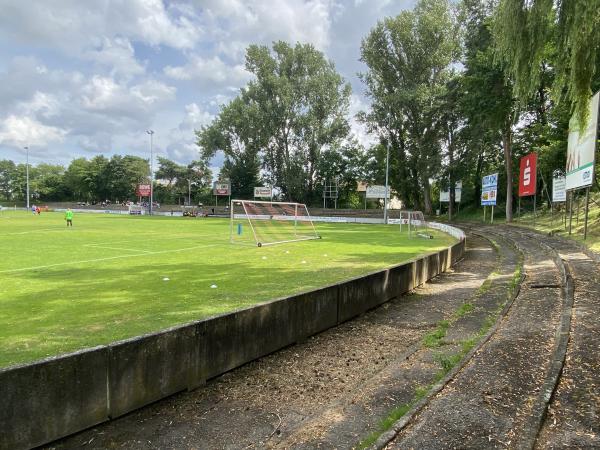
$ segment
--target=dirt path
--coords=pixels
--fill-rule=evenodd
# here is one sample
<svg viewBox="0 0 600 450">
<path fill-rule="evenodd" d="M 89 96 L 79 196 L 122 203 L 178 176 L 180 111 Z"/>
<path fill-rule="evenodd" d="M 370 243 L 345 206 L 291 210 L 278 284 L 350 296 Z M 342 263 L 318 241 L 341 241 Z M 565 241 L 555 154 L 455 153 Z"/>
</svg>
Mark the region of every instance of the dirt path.
<svg viewBox="0 0 600 450">
<path fill-rule="evenodd" d="M 575 290 L 570 339 L 566 354 L 565 363 L 558 386 L 552 398 L 545 422 L 537 441 L 537 447 L 545 449 L 568 448 L 600 448 L 600 322 L 598 314 L 600 310 L 600 264 L 577 249 L 573 244 L 554 238 L 548 243 L 558 251 L 569 267 L 573 278 Z"/>
<path fill-rule="evenodd" d="M 434 329 L 440 321 L 450 316 L 467 299 L 474 295 L 498 263 L 498 256 L 490 243 L 476 236 L 468 239 L 467 257 L 457 265 L 452 273 L 442 275 L 414 293 L 391 302 L 357 319 L 309 339 L 306 343 L 294 346 L 256 361 L 209 382 L 205 387 L 192 392 L 179 394 L 121 418 L 54 443 L 51 448 L 109 448 L 242 448 L 303 445 L 307 437 L 318 437 L 330 447 L 351 447 L 370 431 L 394 404 L 403 399 L 376 391 L 383 381 L 396 373 L 396 385 L 402 385 L 402 374 L 398 375 L 396 369 L 402 360 L 416 352 L 424 335 Z M 436 370 L 431 362 L 414 368 L 415 375 Z M 376 402 L 361 401 L 375 392 L 380 396 Z M 378 406 L 371 410 L 369 404 Z"/>
<path fill-rule="evenodd" d="M 600 384 L 598 380 L 600 328 L 596 319 L 600 306 L 598 264 L 579 251 L 575 244 L 559 239 L 553 239 L 531 232 L 508 227 L 493 229 L 522 246 L 526 256 L 526 280 L 516 301 L 490 340 L 453 380 L 428 403 L 389 444 L 388 448 L 544 448 L 600 448 L 600 423 L 598 416 L 600 409 Z M 574 295 L 570 277 L 571 273 L 574 280 Z"/>
</svg>

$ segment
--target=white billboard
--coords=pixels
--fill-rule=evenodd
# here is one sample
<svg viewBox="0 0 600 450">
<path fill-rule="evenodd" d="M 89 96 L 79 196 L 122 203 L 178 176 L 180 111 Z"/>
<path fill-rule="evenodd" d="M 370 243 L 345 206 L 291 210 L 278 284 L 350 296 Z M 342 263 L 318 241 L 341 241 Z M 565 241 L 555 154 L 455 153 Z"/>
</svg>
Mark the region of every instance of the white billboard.
<svg viewBox="0 0 600 450">
<path fill-rule="evenodd" d="M 455 185 L 455 201 L 460 203 L 461 201 L 462 185 L 462 181 L 458 181 Z M 449 203 L 450 199 L 450 192 L 448 191 L 441 191 L 440 189 L 440 202 L 442 202 Z"/>
<path fill-rule="evenodd" d="M 213 195 L 218 196 L 229 196 L 231 193 L 231 187 L 229 182 L 225 181 L 215 181 L 213 184 Z"/>
<path fill-rule="evenodd" d="M 560 174 L 553 177 L 552 192 L 552 202 L 566 202 L 566 179 L 564 175 Z"/>
<path fill-rule="evenodd" d="M 385 198 L 385 186 L 379 185 L 374 185 L 372 186 L 368 186 L 366 190 L 366 198 L 371 198 L 376 199 Z M 388 189 L 388 193 L 387 197 L 390 198 L 390 190 L 392 189 Z"/>
<path fill-rule="evenodd" d="M 569 126 L 566 174 L 566 189 L 569 190 L 592 186 L 594 175 L 595 153 L 597 137 L 598 114 L 600 101 L 600 91 L 592 97 L 589 107 L 588 121 L 582 133 L 578 132 L 580 128 L 575 113 L 571 118 Z"/>
<path fill-rule="evenodd" d="M 272 188 L 270 187 L 260 186 L 262 187 L 254 187 L 254 197 L 257 198 L 272 198 Z"/>
</svg>

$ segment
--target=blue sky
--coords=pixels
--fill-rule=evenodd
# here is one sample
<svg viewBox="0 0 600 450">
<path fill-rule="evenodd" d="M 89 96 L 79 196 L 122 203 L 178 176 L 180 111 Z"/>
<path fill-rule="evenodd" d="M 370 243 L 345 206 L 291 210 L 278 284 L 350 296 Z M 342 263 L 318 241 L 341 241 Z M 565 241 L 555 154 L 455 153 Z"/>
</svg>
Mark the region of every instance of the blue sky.
<svg viewBox="0 0 600 450">
<path fill-rule="evenodd" d="M 279 1 L 235 0 L 164 1 L 158 0 L 62 0 L 40 1 L 0 0 L 0 159 L 24 160 L 23 146 L 29 146 L 31 163 L 44 162 L 66 164 L 75 157 L 120 154 L 150 155 L 147 129 L 155 130 L 155 152 L 185 164 L 197 156 L 193 130 L 210 122 L 218 112 L 219 106 L 234 97 L 251 77 L 243 68 L 245 48 L 251 43 L 268 44 L 276 40 L 309 42 L 325 53 L 353 88 L 351 114 L 368 107 L 363 87 L 355 74 L 366 69 L 358 60 L 361 40 L 379 20 L 413 6 L 415 0 L 358 0 L 346 1 L 324 0 L 283 0 Z M 352 119 L 353 130 L 359 140 L 366 143 L 372 138 Z M 221 163 L 218 157 L 213 162 L 215 167 Z"/>
</svg>

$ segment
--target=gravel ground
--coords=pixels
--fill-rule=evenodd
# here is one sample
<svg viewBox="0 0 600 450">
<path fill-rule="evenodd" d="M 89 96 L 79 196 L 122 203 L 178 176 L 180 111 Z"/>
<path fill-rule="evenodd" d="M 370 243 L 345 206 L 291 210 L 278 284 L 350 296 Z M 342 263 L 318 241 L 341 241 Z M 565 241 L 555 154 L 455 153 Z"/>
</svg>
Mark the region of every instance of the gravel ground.
<svg viewBox="0 0 600 450">
<path fill-rule="evenodd" d="M 383 380 L 396 380 L 390 391 L 406 385 L 401 380 L 412 371 L 398 368 L 401 362 L 420 348 L 420 340 L 441 320 L 448 317 L 462 302 L 475 294 L 496 264 L 495 252 L 485 240 L 474 237 L 469 239 L 466 257 L 449 273 L 438 277 L 411 295 L 404 296 L 343 325 L 311 338 L 307 342 L 280 351 L 212 380 L 204 387 L 192 392 L 182 393 L 149 406 L 126 416 L 54 443 L 47 448 L 130 448 L 138 449 L 157 448 L 198 449 L 312 446 L 346 448 L 356 444 L 400 399 L 381 389 Z M 433 363 L 413 366 L 414 380 L 421 373 L 429 374 L 434 370 Z M 375 392 L 376 401 L 362 401 Z"/>
<path fill-rule="evenodd" d="M 562 299 L 558 288 L 533 289 L 532 285 L 555 285 L 560 283 L 559 272 L 552 259 L 537 242 L 507 228 L 502 228 L 504 234 L 510 239 L 518 242 L 525 252 L 526 281 L 518 297 L 493 336 L 453 380 L 439 393 L 428 404 L 390 444 L 388 448 L 509 448 L 518 447 L 520 442 L 530 434 L 530 417 L 542 384 L 549 369 L 562 307 Z"/>
<path fill-rule="evenodd" d="M 574 282 L 575 292 L 569 344 L 567 348 L 566 360 L 560 380 L 548 409 L 546 420 L 537 441 L 537 448 L 547 449 L 570 448 L 600 448 L 600 322 L 597 315 L 600 310 L 600 264 L 587 256 L 571 243 L 564 240 L 554 239 L 548 243 L 557 250 L 570 267 Z"/>
</svg>

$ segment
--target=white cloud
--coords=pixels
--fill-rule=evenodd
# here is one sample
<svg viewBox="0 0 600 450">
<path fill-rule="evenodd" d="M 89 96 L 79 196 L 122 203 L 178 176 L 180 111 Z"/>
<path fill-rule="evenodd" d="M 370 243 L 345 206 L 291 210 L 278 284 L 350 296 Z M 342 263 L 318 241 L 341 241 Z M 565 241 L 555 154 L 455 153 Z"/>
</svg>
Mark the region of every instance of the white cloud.
<svg viewBox="0 0 600 450">
<path fill-rule="evenodd" d="M 284 40 L 292 42 L 309 42 L 319 49 L 324 50 L 328 47 L 330 40 L 331 12 L 335 6 L 335 2 L 328 0 L 296 0 L 269 2 L 254 0 L 211 0 L 203 2 L 207 31 L 224 48 L 234 49 L 236 54 L 250 43 L 270 44 L 274 40 Z"/>
<path fill-rule="evenodd" d="M 66 162 L 71 158 L 91 152 L 147 154 L 148 144 L 144 129 L 155 128 L 155 151 L 185 163 L 198 156 L 193 130 L 211 121 L 221 105 L 231 100 L 252 77 L 244 68 L 245 50 L 250 43 L 268 45 L 277 40 L 311 43 L 334 61 L 339 71 L 353 84 L 356 94 L 352 96 L 351 115 L 360 109 L 368 109 L 355 73 L 365 68 L 358 62 L 360 41 L 377 21 L 412 5 L 415 0 L 373 0 L 367 1 L 315 0 L 97 0 L 92 2 L 77 0 L 28 1 L 0 0 L 0 52 L 4 57 L 0 62 L 0 151 L 3 156 L 18 155 L 23 145 L 50 145 L 42 151 L 47 161 Z M 352 130 L 361 142 L 368 143 L 372 139 L 361 124 L 351 117 Z"/>
<path fill-rule="evenodd" d="M 168 139 L 169 143 L 166 147 L 166 156 L 180 163 L 187 163 L 199 157 L 199 149 L 196 145 L 196 138 L 194 130 L 198 130 L 204 125 L 208 125 L 215 117 L 196 103 L 192 103 L 185 105 L 185 113 L 183 119 L 177 127 L 171 129 L 168 134 Z"/>
<path fill-rule="evenodd" d="M 175 67 L 167 66 L 164 70 L 165 74 L 170 77 L 177 80 L 197 80 L 205 85 L 231 86 L 240 87 L 246 83 L 250 78 L 250 73 L 246 71 L 243 65 L 239 64 L 228 65 L 218 56 L 206 59 L 196 55 L 192 55 L 186 65 Z"/>
<path fill-rule="evenodd" d="M 81 90 L 81 106 L 89 111 L 113 115 L 122 115 L 134 117 L 144 113 L 151 113 L 151 108 L 156 107 L 174 98 L 176 89 L 163 83 L 153 80 L 149 80 L 139 84 L 130 86 L 119 82 L 110 77 L 94 76 Z"/>
<path fill-rule="evenodd" d="M 30 117 L 18 117 L 14 115 L 9 115 L 0 125 L 0 144 L 19 148 L 26 145 L 39 147 L 48 145 L 50 143 L 63 141 L 68 131 L 55 127 L 47 126 Z"/>
<path fill-rule="evenodd" d="M 112 76 L 123 75 L 121 76 L 130 77 L 143 74 L 145 73 L 145 66 L 136 60 L 134 49 L 131 43 L 128 39 L 118 37 L 113 39 L 104 38 L 101 45 L 96 48 L 84 51 L 83 58 L 90 60 L 109 69 Z"/>
<path fill-rule="evenodd" d="M 365 125 L 360 122 L 356 119 L 356 115 L 361 111 L 368 111 L 369 107 L 360 96 L 352 93 L 350 100 L 350 105 L 349 110 L 350 118 L 349 120 L 351 131 L 355 138 L 366 148 L 367 148 L 374 144 L 378 141 L 377 136 L 369 133 Z"/>
<path fill-rule="evenodd" d="M 189 16 L 185 9 L 166 8 L 161 0 L 101 0 L 92 2 L 76 0 L 66 0 L 18 2 L 10 0 L 0 0 L 0 34 L 22 43 L 58 49 L 72 55 L 99 44 L 98 37 L 103 38 L 123 37 L 153 46 L 164 45 L 178 49 L 193 48 L 201 35 L 201 31 L 193 15 Z"/>
</svg>

